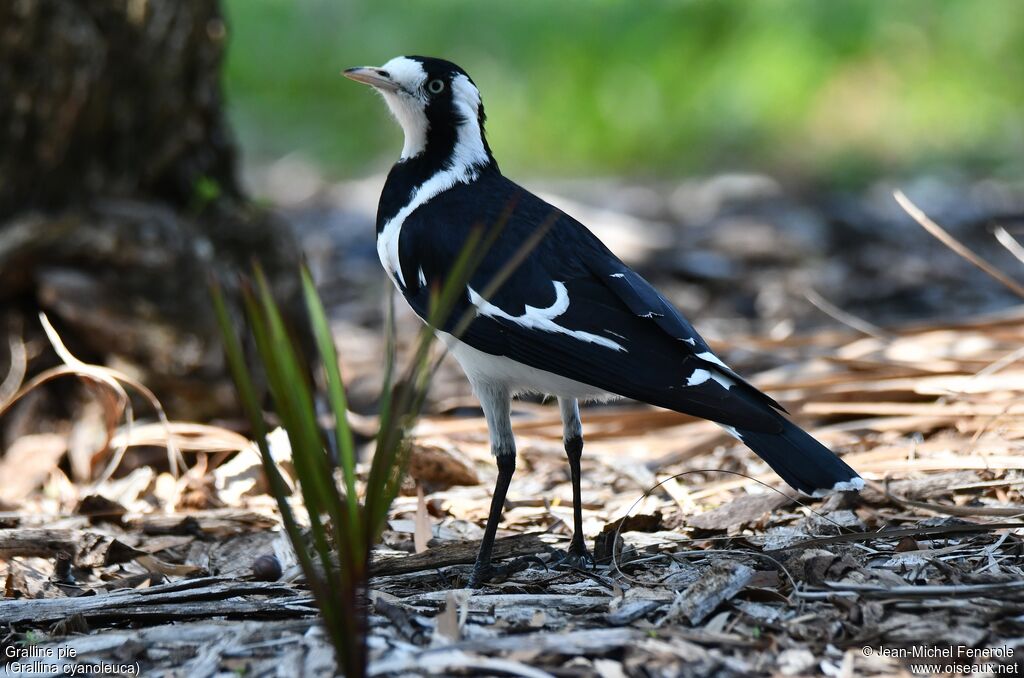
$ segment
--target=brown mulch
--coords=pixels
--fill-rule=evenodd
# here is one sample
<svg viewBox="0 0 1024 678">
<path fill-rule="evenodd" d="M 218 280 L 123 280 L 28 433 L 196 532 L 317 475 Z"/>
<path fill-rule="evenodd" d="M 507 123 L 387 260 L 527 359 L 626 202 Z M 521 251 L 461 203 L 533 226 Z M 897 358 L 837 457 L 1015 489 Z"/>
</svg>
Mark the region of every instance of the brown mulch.
<svg viewBox="0 0 1024 678">
<path fill-rule="evenodd" d="M 474 403 L 457 396 L 417 426 L 411 491 L 396 502 L 372 579 L 372 671 L 377 675 L 455 674 L 544 676 L 815 675 L 906 675 L 909 660 L 884 655 L 897 647 L 966 648 L 1003 656 L 957 662 L 1012 662 L 1024 652 L 1024 404 L 1024 310 L 962 322 L 914 326 L 872 337 L 839 331 L 779 340 L 737 339 L 734 345 L 784 358 L 786 363 L 754 378 L 870 481 L 864 492 L 818 500 L 796 497 L 755 457 L 707 422 L 627 403 L 586 409 L 583 480 L 584 528 L 599 565 L 591 572 L 531 567 L 476 592 L 464 588 L 486 514 L 494 475 L 483 418 L 464 415 Z M 71 480 L 64 458 L 74 446 L 49 433 L 23 440 L 0 461 L 5 511 L 0 516 L 1 645 L 75 648 L 70 663 L 129 662 L 150 674 L 329 675 L 331 655 L 265 489 L 253 450 L 238 436 L 220 428 L 169 423 L 190 470 L 178 479 L 144 466 L 97 484 Z M 568 542 L 571 491 L 556 407 L 523 401 L 514 408 L 521 460 L 502 522 L 502 556 L 547 555 Z M 136 423 L 125 458 L 159 444 L 164 427 Z M 282 567 L 278 580 L 265 567 L 271 554 Z M 735 358 L 732 345 L 718 344 L 722 357 Z"/>
</svg>

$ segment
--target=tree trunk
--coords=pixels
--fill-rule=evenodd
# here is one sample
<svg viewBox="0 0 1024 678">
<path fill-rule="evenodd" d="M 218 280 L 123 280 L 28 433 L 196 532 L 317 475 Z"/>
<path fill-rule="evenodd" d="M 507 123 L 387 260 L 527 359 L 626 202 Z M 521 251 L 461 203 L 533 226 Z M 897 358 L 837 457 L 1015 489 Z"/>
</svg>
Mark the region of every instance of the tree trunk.
<svg viewBox="0 0 1024 678">
<path fill-rule="evenodd" d="M 298 248 L 287 227 L 246 200 L 236 178 L 236 153 L 223 110 L 220 73 L 228 34 L 217 0 L 7 0 L 0 4 L 0 308 L 26 328 L 37 327 L 36 311 L 47 311 L 71 349 L 90 359 L 128 365 L 165 399 L 178 416 L 196 416 L 221 409 L 231 403 L 224 386 L 220 346 L 207 292 L 207 276 L 213 271 L 228 284 L 255 259 L 260 260 L 283 298 L 294 300 Z"/>
</svg>

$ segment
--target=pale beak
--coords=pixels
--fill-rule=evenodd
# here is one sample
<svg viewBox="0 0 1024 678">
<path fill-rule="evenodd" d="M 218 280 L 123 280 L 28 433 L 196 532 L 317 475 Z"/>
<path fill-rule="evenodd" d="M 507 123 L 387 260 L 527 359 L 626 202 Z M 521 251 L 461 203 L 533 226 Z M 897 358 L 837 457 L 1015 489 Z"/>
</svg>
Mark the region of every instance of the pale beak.
<svg viewBox="0 0 1024 678">
<path fill-rule="evenodd" d="M 342 73 L 345 77 L 358 82 L 370 85 L 376 88 L 388 91 L 397 91 L 401 89 L 400 85 L 396 83 L 388 76 L 387 72 L 381 69 L 372 67 L 357 67 L 346 69 Z"/>
</svg>

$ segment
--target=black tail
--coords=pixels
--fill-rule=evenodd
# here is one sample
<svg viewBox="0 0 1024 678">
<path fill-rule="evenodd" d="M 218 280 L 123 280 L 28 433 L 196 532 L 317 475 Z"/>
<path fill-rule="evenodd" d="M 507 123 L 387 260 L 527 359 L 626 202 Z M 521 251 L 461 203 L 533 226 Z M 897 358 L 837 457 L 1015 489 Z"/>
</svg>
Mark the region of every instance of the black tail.
<svg viewBox="0 0 1024 678">
<path fill-rule="evenodd" d="M 860 490 L 863 486 L 863 481 L 855 471 L 824 446 L 789 420 L 783 419 L 783 430 L 777 433 L 764 433 L 741 429 L 736 431 L 741 440 L 761 458 L 792 487 L 808 495 L 821 496 L 833 491 L 844 490 Z"/>
</svg>

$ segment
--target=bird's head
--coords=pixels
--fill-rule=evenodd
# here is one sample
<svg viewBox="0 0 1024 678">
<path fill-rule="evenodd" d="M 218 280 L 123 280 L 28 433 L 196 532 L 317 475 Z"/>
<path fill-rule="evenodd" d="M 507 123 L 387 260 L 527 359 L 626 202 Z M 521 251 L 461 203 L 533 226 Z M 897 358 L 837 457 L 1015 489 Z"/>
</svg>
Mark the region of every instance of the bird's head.
<svg viewBox="0 0 1024 678">
<path fill-rule="evenodd" d="M 433 155 L 451 165 L 485 165 L 494 162 L 484 134 L 485 114 L 479 91 L 466 72 L 456 64 L 440 59 L 417 56 L 399 56 L 378 67 L 360 67 L 347 69 L 342 73 L 348 78 L 371 86 L 380 93 L 404 131 L 405 141 L 401 157 L 403 161 L 426 154 Z"/>
</svg>

